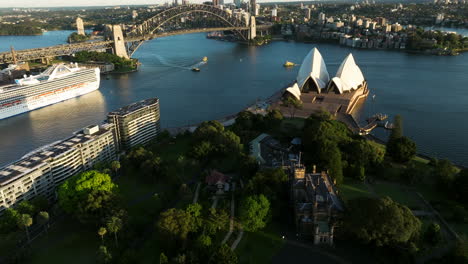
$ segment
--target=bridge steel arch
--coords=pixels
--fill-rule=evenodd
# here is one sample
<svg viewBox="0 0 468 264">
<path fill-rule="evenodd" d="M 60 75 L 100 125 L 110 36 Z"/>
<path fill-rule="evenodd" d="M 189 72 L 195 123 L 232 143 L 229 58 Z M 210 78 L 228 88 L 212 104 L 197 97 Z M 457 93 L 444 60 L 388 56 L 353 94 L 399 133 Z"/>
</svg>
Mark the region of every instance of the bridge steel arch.
<svg viewBox="0 0 468 264">
<path fill-rule="evenodd" d="M 142 37 L 155 34 L 155 31 L 159 29 L 167 23 L 181 16 L 193 13 L 200 13 L 209 15 L 221 22 L 228 28 L 232 28 L 236 35 L 238 35 L 242 40 L 247 41 L 249 37 L 238 28 L 242 28 L 245 30 L 249 30 L 248 25 L 245 21 L 238 19 L 225 11 L 214 6 L 198 4 L 188 4 L 186 5 L 182 5 L 170 8 L 163 11 L 150 18 L 141 24 L 136 26 L 133 30 L 127 33 L 127 37 L 136 37 L 140 36 Z"/>
</svg>

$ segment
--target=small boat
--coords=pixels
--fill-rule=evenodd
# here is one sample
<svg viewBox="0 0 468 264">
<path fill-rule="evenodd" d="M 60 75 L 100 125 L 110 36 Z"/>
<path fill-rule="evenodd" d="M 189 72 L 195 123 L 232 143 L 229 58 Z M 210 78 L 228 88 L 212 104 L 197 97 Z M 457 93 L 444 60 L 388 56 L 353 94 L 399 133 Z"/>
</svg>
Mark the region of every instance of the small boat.
<svg viewBox="0 0 468 264">
<path fill-rule="evenodd" d="M 209 59 L 205 56 L 205 58 L 204 56 L 202 60 L 204 61 L 202 62 L 207 62 L 208 60 Z"/>
<path fill-rule="evenodd" d="M 195 67 L 191 69 L 192 71 L 196 72 L 200 72 L 200 69 Z"/>
<path fill-rule="evenodd" d="M 295 63 L 287 61 L 286 61 L 283 66 L 286 67 L 290 67 L 295 66 Z"/>
</svg>

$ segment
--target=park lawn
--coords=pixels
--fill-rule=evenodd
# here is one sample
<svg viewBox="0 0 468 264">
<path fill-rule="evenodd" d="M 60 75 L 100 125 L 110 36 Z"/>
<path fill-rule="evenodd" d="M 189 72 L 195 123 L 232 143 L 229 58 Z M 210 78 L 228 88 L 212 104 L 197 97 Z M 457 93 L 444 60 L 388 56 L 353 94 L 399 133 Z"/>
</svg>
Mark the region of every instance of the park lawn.
<svg viewBox="0 0 468 264">
<path fill-rule="evenodd" d="M 58 221 L 49 229 L 49 233 L 42 235 L 32 242 L 31 247 L 31 254 L 28 263 L 35 264 L 61 264 L 65 263 L 69 264 L 96 263 L 96 253 L 101 242 L 96 232 L 85 229 L 75 220 L 66 216 L 65 218 Z"/>
<path fill-rule="evenodd" d="M 144 176 L 137 171 L 132 170 L 124 173 L 114 181 L 119 187 L 119 189 L 126 202 L 131 203 L 139 199 L 143 195 L 153 193 L 157 191 L 160 184 L 148 183 L 149 180 L 143 178 Z"/>
<path fill-rule="evenodd" d="M 176 139 L 172 139 L 167 142 L 151 145 L 149 149 L 154 153 L 160 156 L 162 160 L 169 161 L 177 161 L 178 157 L 182 155 L 186 156 L 186 154 L 190 151 L 191 147 L 191 135 L 179 135 Z"/>
<path fill-rule="evenodd" d="M 237 254 L 239 259 L 239 263 L 243 264 L 250 263 L 258 264 L 263 263 L 271 263 L 273 258 L 282 247 L 284 243 L 284 241 L 281 237 L 278 227 L 271 223 L 264 229 L 256 232 L 244 232 L 244 235 L 241 241 L 235 251 Z"/>
<path fill-rule="evenodd" d="M 404 190 L 399 184 L 384 182 L 379 182 L 375 184 L 374 183 L 373 187 L 376 193 L 381 197 L 388 196 L 393 200 L 410 208 L 417 208 L 421 206 L 417 199 L 413 194 L 409 192 Z"/>
<path fill-rule="evenodd" d="M 345 183 L 341 184 L 338 186 L 339 194 L 340 198 L 345 202 L 350 200 L 353 199 L 361 197 L 371 197 L 372 195 L 368 188 L 364 183 L 352 180 L 353 179 L 345 179 Z"/>
<path fill-rule="evenodd" d="M 292 125 L 299 129 L 302 129 L 305 123 L 305 119 L 304 118 L 300 118 L 296 117 L 294 118 L 284 118 L 281 125 L 283 130 L 286 127 L 284 126 Z"/>
</svg>

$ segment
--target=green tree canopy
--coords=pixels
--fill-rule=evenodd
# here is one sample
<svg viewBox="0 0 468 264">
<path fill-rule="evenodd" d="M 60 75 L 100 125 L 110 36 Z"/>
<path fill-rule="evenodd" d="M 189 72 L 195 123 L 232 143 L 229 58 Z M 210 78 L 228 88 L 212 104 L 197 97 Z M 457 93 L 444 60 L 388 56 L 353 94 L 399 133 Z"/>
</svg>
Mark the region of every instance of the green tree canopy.
<svg viewBox="0 0 468 264">
<path fill-rule="evenodd" d="M 298 109 L 302 109 L 303 103 L 302 105 L 302 101 L 298 100 L 296 97 L 292 96 L 284 96 L 282 100 L 282 106 L 286 107 L 289 109 L 289 113 L 291 117 L 294 117 L 296 112 Z"/>
<path fill-rule="evenodd" d="M 255 231 L 261 229 L 265 227 L 267 222 L 267 217 L 269 213 L 270 209 L 270 203 L 266 197 L 262 195 L 257 195 L 249 196 L 244 199 L 240 205 L 239 215 L 242 224 L 245 230 L 254 232 Z"/>
<path fill-rule="evenodd" d="M 457 200 L 465 206 L 465 208 L 468 208 L 468 169 L 465 169 L 461 170 L 457 177 L 456 177 L 453 185 L 455 192 L 455 196 Z"/>
<path fill-rule="evenodd" d="M 266 196 L 273 203 L 278 199 L 287 199 L 288 189 L 288 177 L 282 168 L 275 168 L 271 169 L 264 169 L 258 172 L 250 179 L 246 185 L 246 191 L 251 194 L 257 195 L 262 194 Z"/>
<path fill-rule="evenodd" d="M 17 226 L 18 218 L 19 220 L 21 214 L 16 210 L 12 208 L 8 208 L 1 217 L 0 220 L 0 233 L 6 234 L 11 232 L 17 230 Z"/>
<path fill-rule="evenodd" d="M 213 264 L 221 264 L 219 263 L 228 264 L 236 264 L 238 263 L 238 259 L 236 254 L 232 251 L 230 247 L 225 244 L 222 244 L 215 252 L 211 258 L 210 258 L 208 263 Z"/>
<path fill-rule="evenodd" d="M 59 204 L 64 210 L 66 212 L 70 214 L 74 214 L 74 213 L 83 200 L 87 200 L 90 193 L 97 192 L 102 193 L 112 193 L 116 191 L 118 187 L 112 181 L 109 175 L 93 170 L 87 171 L 74 176 L 65 181 L 58 189 L 58 196 Z"/>
<path fill-rule="evenodd" d="M 387 152 L 388 154 L 394 161 L 399 162 L 407 162 L 411 160 L 416 154 L 416 146 L 415 142 L 406 137 L 402 137 L 390 140 L 387 145 Z"/>
<path fill-rule="evenodd" d="M 451 188 L 456 176 L 457 169 L 450 161 L 446 159 L 442 159 L 442 160 L 437 161 L 434 170 L 437 182 L 441 190 L 446 191 L 450 189 Z"/>
<path fill-rule="evenodd" d="M 188 234 L 192 232 L 196 232 L 201 225 L 202 221 L 201 216 L 201 206 L 198 204 L 190 204 L 186 210 L 172 208 L 167 210 L 161 213 L 159 220 L 157 224 L 158 229 L 164 234 L 183 242 L 187 239 Z"/>
<path fill-rule="evenodd" d="M 399 244 L 408 242 L 418 236 L 421 228 L 421 221 L 413 215 L 410 209 L 395 202 L 390 197 L 378 198 L 372 198 L 362 197 L 349 200 L 347 213 L 344 218 L 343 230 L 366 243 L 374 243 L 378 246 L 394 246 Z"/>
<path fill-rule="evenodd" d="M 229 216 L 227 212 L 226 211 L 221 209 L 209 208 L 209 212 L 208 215 L 205 220 L 204 226 L 206 231 L 210 234 L 214 234 L 224 228 L 226 228 L 229 220 Z"/>
</svg>

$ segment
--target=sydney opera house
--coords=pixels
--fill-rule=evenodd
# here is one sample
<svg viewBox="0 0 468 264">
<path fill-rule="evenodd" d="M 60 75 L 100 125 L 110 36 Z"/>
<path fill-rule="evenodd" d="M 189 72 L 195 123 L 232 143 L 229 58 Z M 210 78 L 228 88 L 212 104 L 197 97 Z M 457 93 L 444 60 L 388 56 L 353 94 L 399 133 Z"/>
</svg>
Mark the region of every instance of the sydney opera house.
<svg viewBox="0 0 468 264">
<path fill-rule="evenodd" d="M 313 48 L 304 59 L 299 70 L 295 83 L 290 87 L 285 90 L 285 96 L 293 96 L 303 102 L 303 108 L 297 111 L 297 114 L 307 116 L 311 113 L 321 109 L 325 109 L 333 114 L 342 113 L 351 114 L 360 100 L 366 98 L 369 92 L 366 81 L 352 54 L 348 55 L 341 64 L 337 71 L 336 75 L 331 79 L 323 58 L 317 48 Z"/>
</svg>

